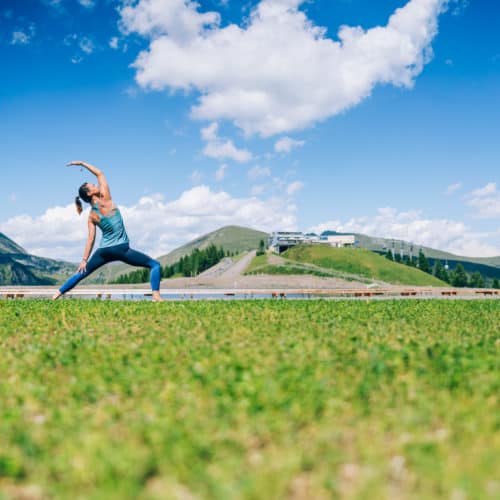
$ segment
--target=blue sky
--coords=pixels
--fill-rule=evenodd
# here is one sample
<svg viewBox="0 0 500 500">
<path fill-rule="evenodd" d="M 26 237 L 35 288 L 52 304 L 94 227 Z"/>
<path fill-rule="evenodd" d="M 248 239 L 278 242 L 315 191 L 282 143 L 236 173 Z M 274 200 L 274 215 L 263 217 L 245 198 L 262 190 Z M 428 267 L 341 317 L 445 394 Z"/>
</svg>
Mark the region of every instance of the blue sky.
<svg viewBox="0 0 500 500">
<path fill-rule="evenodd" d="M 2 0 L 0 15 L 0 56 L 4 70 L 0 96 L 3 197 L 0 230 L 36 254 L 78 261 L 86 238 L 86 218 L 77 216 L 71 204 L 79 185 L 92 176 L 64 166 L 70 160 L 83 158 L 106 171 L 115 201 L 122 207 L 133 244 L 157 256 L 198 235 L 231 223 L 264 229 L 335 229 L 403 239 L 467 255 L 500 255 L 499 131 L 500 89 L 500 5 L 491 0 L 464 1 L 422 0 L 309 0 L 199 1 L 198 6 L 185 0 L 135 0 Z"/>
</svg>

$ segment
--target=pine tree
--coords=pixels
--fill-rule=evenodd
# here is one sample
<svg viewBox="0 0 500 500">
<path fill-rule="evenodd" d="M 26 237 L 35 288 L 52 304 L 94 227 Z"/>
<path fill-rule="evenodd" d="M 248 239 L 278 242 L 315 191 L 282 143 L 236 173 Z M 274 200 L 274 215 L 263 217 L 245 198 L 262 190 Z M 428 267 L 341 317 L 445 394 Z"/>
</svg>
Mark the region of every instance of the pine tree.
<svg viewBox="0 0 500 500">
<path fill-rule="evenodd" d="M 393 261 L 394 260 L 393 257 L 392 253 L 390 249 L 388 249 L 385 255 L 385 257 L 389 260 Z"/>
<path fill-rule="evenodd" d="M 263 239 L 261 239 L 259 243 L 259 247 L 257 251 L 256 255 L 264 255 L 265 253 L 265 243 Z"/>
<path fill-rule="evenodd" d="M 445 282 L 449 283 L 450 279 L 450 278 L 446 269 L 440 260 L 436 260 L 435 263 L 433 273 L 435 277 Z"/>
<path fill-rule="evenodd" d="M 485 284 L 484 279 L 481 274 L 477 271 L 471 275 L 469 286 L 473 288 L 484 288 Z"/>
<path fill-rule="evenodd" d="M 456 267 L 451 274 L 451 282 L 452 286 L 457 287 L 466 287 L 468 284 L 468 278 L 463 266 L 461 263 L 458 263 Z"/>
<path fill-rule="evenodd" d="M 495 278 L 493 279 L 492 288 L 496 289 L 500 289 L 500 283 L 498 279 L 499 278 Z"/>
<path fill-rule="evenodd" d="M 423 249 L 420 249 L 418 257 L 418 268 L 422 271 L 427 273 L 431 273 L 431 268 L 429 263 L 425 255 L 422 250 Z"/>
</svg>

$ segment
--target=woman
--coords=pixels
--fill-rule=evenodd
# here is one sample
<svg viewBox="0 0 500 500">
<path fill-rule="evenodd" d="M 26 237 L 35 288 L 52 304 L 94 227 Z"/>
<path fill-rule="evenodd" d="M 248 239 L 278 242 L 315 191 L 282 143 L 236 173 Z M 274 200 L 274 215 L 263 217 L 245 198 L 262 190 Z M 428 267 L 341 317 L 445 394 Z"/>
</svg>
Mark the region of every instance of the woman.
<svg viewBox="0 0 500 500">
<path fill-rule="evenodd" d="M 150 278 L 153 295 L 153 301 L 161 301 L 160 292 L 160 286 L 161 270 L 160 263 L 144 254 L 131 249 L 120 211 L 113 203 L 107 181 L 103 173 L 97 168 L 83 161 L 72 161 L 67 166 L 82 166 L 88 170 L 97 177 L 98 185 L 84 183 L 79 189 L 79 195 L 75 200 L 78 215 L 83 211 L 81 199 L 92 206 L 89 216 L 88 223 L 89 234 L 82 261 L 78 268 L 77 273 L 67 280 L 52 298 L 57 299 L 98 268 L 109 262 L 118 260 L 134 266 L 151 268 Z M 97 225 L 102 230 L 102 236 L 99 247 L 88 261 L 94 245 Z"/>
</svg>

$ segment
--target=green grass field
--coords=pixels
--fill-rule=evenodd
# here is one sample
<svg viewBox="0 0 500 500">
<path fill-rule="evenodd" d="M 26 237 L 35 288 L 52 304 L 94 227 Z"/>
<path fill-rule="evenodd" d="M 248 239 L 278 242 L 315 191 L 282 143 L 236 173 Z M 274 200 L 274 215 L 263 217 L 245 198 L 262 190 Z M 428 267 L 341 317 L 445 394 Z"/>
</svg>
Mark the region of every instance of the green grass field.
<svg viewBox="0 0 500 500">
<path fill-rule="evenodd" d="M 224 301 L 148 303 L 119 303 L 71 299 L 55 303 L 40 300 L 0 301 L 0 498 L 186 499 L 197 498 L 221 499 L 422 498 L 498 498 L 500 494 L 500 364 L 500 301 L 464 301 Z"/>
</svg>

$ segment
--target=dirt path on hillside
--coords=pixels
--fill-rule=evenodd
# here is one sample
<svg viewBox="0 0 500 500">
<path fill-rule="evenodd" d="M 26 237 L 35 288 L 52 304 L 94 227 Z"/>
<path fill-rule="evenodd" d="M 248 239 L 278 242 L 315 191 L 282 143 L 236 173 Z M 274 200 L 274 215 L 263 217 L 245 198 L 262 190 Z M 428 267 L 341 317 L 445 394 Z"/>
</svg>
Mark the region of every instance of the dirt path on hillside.
<svg viewBox="0 0 500 500">
<path fill-rule="evenodd" d="M 319 277 L 312 275 L 253 275 L 245 276 L 244 272 L 257 253 L 253 251 L 248 253 L 238 261 L 229 266 L 227 261 L 223 264 L 217 265 L 195 278 L 175 278 L 162 281 L 161 287 L 165 289 L 192 288 L 233 288 L 256 289 L 271 289 L 275 288 L 286 289 L 298 288 L 313 289 L 346 289 L 365 288 L 367 284 L 354 281 L 349 281 L 337 278 Z M 278 256 L 269 256 L 269 262 L 273 264 L 282 264 L 285 260 Z"/>
</svg>

